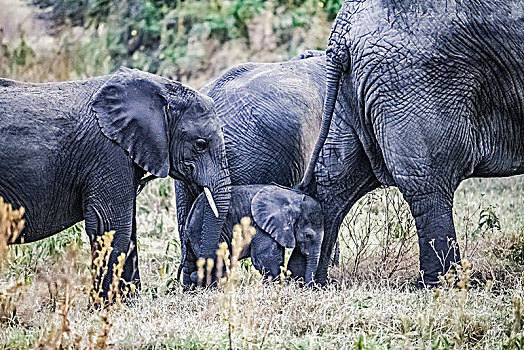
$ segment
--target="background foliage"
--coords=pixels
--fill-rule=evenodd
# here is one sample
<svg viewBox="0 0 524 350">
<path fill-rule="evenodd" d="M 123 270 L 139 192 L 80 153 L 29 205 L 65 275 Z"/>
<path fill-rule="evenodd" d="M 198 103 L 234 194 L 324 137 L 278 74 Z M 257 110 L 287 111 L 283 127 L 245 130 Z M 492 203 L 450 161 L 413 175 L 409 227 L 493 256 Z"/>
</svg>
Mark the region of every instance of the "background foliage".
<svg viewBox="0 0 524 350">
<path fill-rule="evenodd" d="M 229 0 L 178 1 L 138 0 L 109 1 L 105 0 L 33 0 L 33 5 L 39 9 L 37 18 L 47 24 L 46 31 L 58 44 L 48 56 L 63 59 L 62 75 L 56 79 L 82 77 L 106 74 L 123 65 L 159 74 L 185 82 L 193 82 L 200 85 L 231 65 L 251 59 L 269 61 L 286 59 L 305 49 L 324 49 L 331 23 L 342 0 Z M 20 70 L 29 65 L 42 65 L 41 59 L 51 47 L 33 49 L 22 35 L 14 46 L 3 46 L 0 54 L 7 63 L 0 71 L 5 76 L 19 76 Z"/>
</svg>

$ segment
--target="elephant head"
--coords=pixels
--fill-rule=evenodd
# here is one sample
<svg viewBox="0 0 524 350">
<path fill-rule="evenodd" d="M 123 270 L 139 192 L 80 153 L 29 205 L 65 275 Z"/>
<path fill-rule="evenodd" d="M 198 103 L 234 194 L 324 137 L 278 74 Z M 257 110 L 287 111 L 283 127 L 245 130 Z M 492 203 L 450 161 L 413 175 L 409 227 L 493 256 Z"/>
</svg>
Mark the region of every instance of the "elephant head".
<svg viewBox="0 0 524 350">
<path fill-rule="evenodd" d="M 259 191 L 254 197 L 251 204 L 251 212 L 255 223 L 273 237 L 282 247 L 299 249 L 306 258 L 305 283 L 313 282 L 319 259 L 324 230 L 323 229 L 323 221 L 321 208 L 318 202 L 311 197 L 293 190 L 280 187 L 270 186 Z"/>
<path fill-rule="evenodd" d="M 103 134 L 124 149 L 139 167 L 157 177 L 169 176 L 186 182 L 195 191 L 205 191 L 209 202 L 205 218 L 200 252 L 203 258 L 213 257 L 216 252 L 221 229 L 229 208 L 230 196 L 230 180 L 221 125 L 215 113 L 211 99 L 177 82 L 137 70 L 120 67 L 100 89 L 94 97 L 92 107 Z"/>
</svg>

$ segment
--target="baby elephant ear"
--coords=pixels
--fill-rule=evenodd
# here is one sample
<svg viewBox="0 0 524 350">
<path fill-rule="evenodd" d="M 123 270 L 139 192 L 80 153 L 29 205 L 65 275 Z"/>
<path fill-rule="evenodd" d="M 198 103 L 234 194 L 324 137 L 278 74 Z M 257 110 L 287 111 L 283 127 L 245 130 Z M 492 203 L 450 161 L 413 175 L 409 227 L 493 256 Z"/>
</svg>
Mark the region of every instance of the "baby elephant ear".
<svg viewBox="0 0 524 350">
<path fill-rule="evenodd" d="M 168 127 L 166 112 L 167 104 L 166 100 L 162 94 L 162 89 L 159 82 L 163 79 L 148 73 L 121 67 L 101 88 L 93 98 L 92 108 L 95 113 L 103 134 L 126 150 L 135 163 L 145 170 L 158 177 L 166 177 L 169 172 Z"/>
<path fill-rule="evenodd" d="M 293 191 L 276 186 L 268 186 L 259 191 L 254 197 L 251 204 L 251 211 L 255 223 L 269 234 L 282 246 L 288 248 L 294 248 L 296 244 L 295 233 L 295 225 L 300 213 L 300 205 L 303 195 Z"/>
</svg>

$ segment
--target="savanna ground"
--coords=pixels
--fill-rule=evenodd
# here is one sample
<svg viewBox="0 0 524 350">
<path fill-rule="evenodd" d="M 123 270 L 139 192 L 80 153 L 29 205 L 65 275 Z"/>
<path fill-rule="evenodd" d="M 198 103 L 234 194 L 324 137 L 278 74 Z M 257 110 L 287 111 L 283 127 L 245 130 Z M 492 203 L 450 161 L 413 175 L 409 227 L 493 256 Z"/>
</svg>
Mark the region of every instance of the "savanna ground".
<svg viewBox="0 0 524 350">
<path fill-rule="evenodd" d="M 340 265 L 330 269 L 331 280 L 327 287 L 304 289 L 292 282 L 270 283 L 261 281 L 248 262 L 243 262 L 226 285 L 217 289 L 184 293 L 176 280 L 180 251 L 177 236 L 173 181 L 168 179 L 154 181 L 139 195 L 137 212 L 140 264 L 144 290 L 131 306 L 121 306 L 111 310 L 93 311 L 88 308 L 88 297 L 91 286 L 90 249 L 81 224 L 43 241 L 21 246 L 10 246 L 0 272 L 0 348 L 132 348 L 155 349 L 180 348 L 263 348 L 316 349 L 343 348 L 520 349 L 524 347 L 523 318 L 524 274 L 524 176 L 502 179 L 469 179 L 455 193 L 454 214 L 462 255 L 469 263 L 458 269 L 458 276 L 446 276 L 443 287 L 433 290 L 415 290 L 413 286 L 418 274 L 418 255 L 415 229 L 408 208 L 396 189 L 379 189 L 360 200 L 350 212 L 342 228 Z M 121 1 L 117 5 L 101 1 L 35 1 L 36 6 L 17 0 L 0 0 L 0 76 L 29 81 L 46 81 L 81 78 L 107 73 L 122 64 L 155 72 L 199 87 L 222 70 L 236 63 L 249 60 L 273 61 L 286 59 L 305 49 L 323 48 L 338 1 L 242 1 L 162 2 L 135 0 Z"/>
</svg>

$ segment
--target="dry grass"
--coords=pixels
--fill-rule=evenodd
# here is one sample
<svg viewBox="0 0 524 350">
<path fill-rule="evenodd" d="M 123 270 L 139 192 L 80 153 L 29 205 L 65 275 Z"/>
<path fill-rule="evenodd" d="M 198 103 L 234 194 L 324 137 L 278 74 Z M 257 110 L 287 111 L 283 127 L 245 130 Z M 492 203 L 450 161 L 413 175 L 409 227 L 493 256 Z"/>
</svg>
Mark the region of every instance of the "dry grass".
<svg viewBox="0 0 524 350">
<path fill-rule="evenodd" d="M 522 325 L 524 286 L 524 176 L 502 179 L 473 179 L 464 182 L 455 194 L 454 215 L 462 253 L 473 265 L 460 272 L 458 282 L 472 287 L 417 291 L 412 288 L 418 273 L 416 234 L 408 208 L 395 189 L 380 189 L 362 199 L 351 211 L 341 231 L 341 265 L 330 270 L 332 281 L 325 289 L 302 288 L 294 283 L 263 283 L 248 262 L 235 265 L 236 275 L 229 286 L 185 293 L 175 280 L 180 254 L 176 231 L 173 180 L 158 180 L 147 186 L 138 198 L 137 215 L 140 265 L 143 290 L 132 306 L 115 309 L 91 310 L 88 306 L 92 284 L 90 248 L 81 224 L 42 241 L 21 246 L 10 246 L 0 276 L 0 349 L 55 348 L 73 349 L 78 348 L 158 349 L 177 348 L 208 349 L 220 348 L 287 349 L 320 349 L 343 348 L 369 349 L 396 348 L 520 349 L 524 347 Z M 15 12 L 0 12 L 0 19 L 11 26 L 2 43 L 25 62 L 0 61 L 0 75 L 30 81 L 69 79 L 79 77 L 73 68 L 77 32 L 64 35 L 67 41 L 27 34 L 28 47 L 24 48 L 14 28 L 23 21 L 27 30 L 41 25 L 18 19 Z M 241 43 L 229 43 L 220 48 L 212 43 L 201 43 L 219 67 L 250 59 Z M 321 17 L 318 26 L 327 32 L 293 34 L 292 44 L 299 48 L 310 48 L 325 40 L 329 27 Z M 259 41 L 266 44 L 274 40 L 256 27 L 264 25 L 265 20 L 255 20 L 251 29 L 264 35 Z M 272 57 L 262 57 L 262 50 L 256 59 L 282 59 L 281 53 L 274 52 Z M 199 86 L 210 76 L 200 74 L 193 79 Z M 88 67 L 80 71 L 91 75 L 97 67 Z M 0 0 L 0 10 L 7 3 L 14 0 Z"/>
<path fill-rule="evenodd" d="M 521 312 L 524 289 L 522 282 L 522 267 L 518 258 L 523 246 L 519 238 L 523 229 L 523 200 L 524 176 L 505 179 L 481 180 L 467 180 L 456 193 L 455 211 L 461 246 L 465 247 L 465 233 L 478 229 L 482 209 L 491 206 L 500 223 L 500 229 L 483 227 L 463 253 L 472 263 L 471 272 L 463 272 L 461 280 L 471 279 L 472 289 L 442 288 L 438 290 L 416 291 L 411 286 L 417 274 L 416 261 L 408 268 L 395 272 L 389 279 L 375 272 L 376 267 L 381 266 L 383 253 L 379 241 L 370 248 L 369 255 L 356 271 L 350 263 L 354 258 L 346 247 L 342 249 L 342 265 L 330 271 L 335 280 L 325 289 L 302 288 L 293 283 L 279 284 L 263 282 L 254 275 L 253 268 L 238 265 L 238 279 L 231 287 L 185 293 L 170 281 L 177 269 L 168 270 L 169 263 L 176 266 L 179 255 L 165 254 L 166 239 L 175 238 L 175 233 L 167 229 L 153 233 L 147 231 L 139 233 L 141 266 L 145 289 L 134 305 L 110 312 L 111 326 L 104 344 L 117 348 L 229 348 L 230 325 L 232 348 L 400 348 L 502 348 L 503 344 L 516 349 L 522 340 Z M 73 258 L 62 252 L 62 259 L 72 259 L 75 277 L 61 271 L 63 264 L 35 260 L 33 268 L 39 271 L 29 284 L 22 284 L 23 292 L 14 302 L 20 311 L 11 321 L 0 323 L 0 348 L 26 348 L 40 343 L 49 336 L 49 329 L 62 329 L 64 320 L 59 316 L 68 290 L 57 287 L 56 297 L 49 293 L 42 270 L 59 282 L 62 275 L 70 276 L 73 297 L 69 303 L 67 331 L 63 343 L 71 345 L 65 348 L 86 348 L 92 346 L 104 331 L 105 323 L 103 311 L 90 311 L 87 306 L 91 279 L 85 277 L 89 264 L 88 246 L 84 244 L 79 255 Z M 159 188 L 171 186 L 171 180 L 159 180 L 149 186 L 139 197 L 140 204 L 162 203 Z M 370 215 L 384 215 L 372 203 L 354 218 L 356 226 L 365 227 Z M 144 227 L 159 227 L 158 222 L 167 219 L 141 212 L 138 219 Z M 0 287 L 15 283 L 20 277 L 4 269 L 0 274 Z M 168 200 L 163 215 L 174 215 L 173 203 Z M 416 244 L 407 256 L 416 256 Z M 370 196 L 386 196 L 380 191 Z M 396 209 L 390 207 L 392 217 Z M 228 310 L 236 312 L 232 318 Z M 233 300 L 233 309 L 228 301 Z"/>
</svg>

